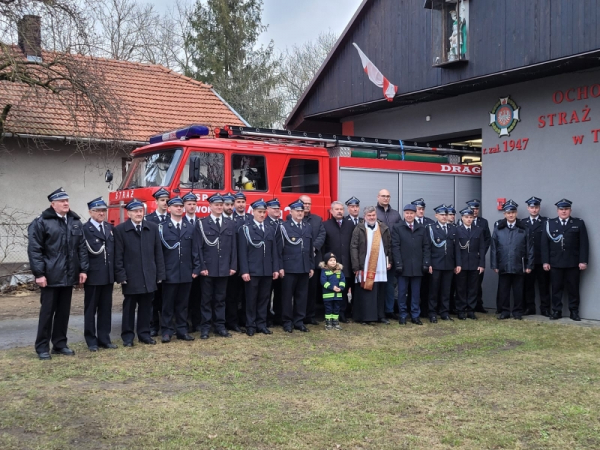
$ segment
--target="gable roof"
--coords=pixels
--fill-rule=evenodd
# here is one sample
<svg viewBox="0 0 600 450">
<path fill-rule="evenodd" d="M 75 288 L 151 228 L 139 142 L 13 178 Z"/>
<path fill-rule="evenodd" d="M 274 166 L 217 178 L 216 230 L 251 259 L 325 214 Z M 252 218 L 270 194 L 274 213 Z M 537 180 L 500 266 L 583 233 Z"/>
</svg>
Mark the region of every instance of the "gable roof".
<svg viewBox="0 0 600 450">
<path fill-rule="evenodd" d="M 195 123 L 208 125 L 210 129 L 227 124 L 248 125 L 210 86 L 158 65 L 73 55 L 69 56 L 86 64 L 101 76 L 111 102 L 117 105 L 122 116 L 115 120 L 119 129 L 118 137 L 104 126 L 93 122 L 93 118 L 77 105 L 76 99 L 58 98 L 57 94 L 38 88 L 33 88 L 23 83 L 0 82 L 0 107 L 8 103 L 13 105 L 8 117 L 4 132 L 16 134 L 107 139 L 146 142 L 149 136 Z M 52 53 L 43 52 L 44 63 L 52 58 Z M 20 52 L 19 47 L 13 46 L 16 51 Z"/>
</svg>

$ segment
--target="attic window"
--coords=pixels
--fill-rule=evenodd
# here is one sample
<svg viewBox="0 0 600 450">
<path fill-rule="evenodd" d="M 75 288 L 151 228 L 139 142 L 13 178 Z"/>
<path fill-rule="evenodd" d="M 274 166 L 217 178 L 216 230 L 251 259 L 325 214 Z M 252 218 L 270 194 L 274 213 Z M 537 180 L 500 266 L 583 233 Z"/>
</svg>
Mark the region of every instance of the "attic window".
<svg viewBox="0 0 600 450">
<path fill-rule="evenodd" d="M 465 64 L 468 60 L 468 40 L 469 18 L 469 0 L 426 0 L 424 7 L 431 10 L 431 26 L 433 66 L 442 67 Z"/>
<path fill-rule="evenodd" d="M 40 63 L 42 62 L 42 57 L 33 55 L 27 55 L 27 61 L 31 62 Z"/>
</svg>

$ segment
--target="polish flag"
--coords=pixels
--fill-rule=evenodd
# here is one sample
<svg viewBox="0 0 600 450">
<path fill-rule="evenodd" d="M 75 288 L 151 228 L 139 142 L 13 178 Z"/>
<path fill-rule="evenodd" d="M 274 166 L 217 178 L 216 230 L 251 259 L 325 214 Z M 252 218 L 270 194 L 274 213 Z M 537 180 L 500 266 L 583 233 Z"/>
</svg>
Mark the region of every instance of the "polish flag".
<svg viewBox="0 0 600 450">
<path fill-rule="evenodd" d="M 361 50 L 355 42 L 353 45 L 358 51 L 362 65 L 370 80 L 377 86 L 383 89 L 383 94 L 387 101 L 392 102 L 398 88 L 387 80 L 379 70 L 368 58 Z"/>
</svg>

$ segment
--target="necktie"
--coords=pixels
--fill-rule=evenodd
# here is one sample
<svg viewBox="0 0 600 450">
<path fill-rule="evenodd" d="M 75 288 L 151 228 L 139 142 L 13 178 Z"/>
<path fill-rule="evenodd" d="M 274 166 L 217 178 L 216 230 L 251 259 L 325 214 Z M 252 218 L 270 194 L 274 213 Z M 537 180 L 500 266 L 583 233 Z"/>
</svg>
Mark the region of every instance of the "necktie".
<svg viewBox="0 0 600 450">
<path fill-rule="evenodd" d="M 467 228 L 467 233 L 469 237 L 471 234 L 471 228 L 469 228 L 471 227 Z"/>
<path fill-rule="evenodd" d="M 98 227 L 101 234 L 104 235 L 103 227 L 102 224 L 99 224 L 99 227 Z"/>
<path fill-rule="evenodd" d="M 192 219 L 189 219 L 191 225 L 193 226 L 194 222 L 194 221 L 193 217 Z"/>
<path fill-rule="evenodd" d="M 413 224 L 411 224 L 413 223 L 409 224 L 409 227 L 412 232 L 413 228 Z"/>
<path fill-rule="evenodd" d="M 164 222 L 165 218 L 165 217 L 164 215 L 160 215 L 160 222 Z"/>
<path fill-rule="evenodd" d="M 445 225 L 442 227 L 445 234 L 447 234 L 447 229 Z"/>
<path fill-rule="evenodd" d="M 340 221 L 342 220 L 338 221 L 338 224 L 341 229 L 342 225 L 342 221 Z"/>
<path fill-rule="evenodd" d="M 264 233 L 263 225 L 262 222 L 259 226 L 261 232 Z"/>
<path fill-rule="evenodd" d="M 140 225 L 136 225 L 136 230 L 138 234 L 141 234 L 141 229 Z"/>
<path fill-rule="evenodd" d="M 354 223 L 354 225 L 357 225 L 358 221 L 357 219 L 353 219 Z"/>
<path fill-rule="evenodd" d="M 180 236 L 180 234 L 181 230 L 179 222 L 178 224 L 177 222 L 176 227 L 177 231 Z"/>
<path fill-rule="evenodd" d="M 216 220 L 216 224 L 219 229 L 220 229 L 221 225 L 220 224 L 220 220 L 218 217 Z"/>
<path fill-rule="evenodd" d="M 512 230 L 513 229 L 513 225 L 509 225 L 509 229 Z"/>
<path fill-rule="evenodd" d="M 563 220 L 562 223 L 563 226 L 566 226 L 567 225 L 567 221 L 565 220 Z"/>
</svg>

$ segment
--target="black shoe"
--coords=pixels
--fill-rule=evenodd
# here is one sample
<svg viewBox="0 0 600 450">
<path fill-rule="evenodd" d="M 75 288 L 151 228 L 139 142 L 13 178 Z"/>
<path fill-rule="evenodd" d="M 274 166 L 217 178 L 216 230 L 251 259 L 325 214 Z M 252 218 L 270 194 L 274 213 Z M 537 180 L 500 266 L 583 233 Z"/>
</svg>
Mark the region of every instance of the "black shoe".
<svg viewBox="0 0 600 450">
<path fill-rule="evenodd" d="M 257 330 L 257 332 L 268 335 L 273 334 L 273 333 L 270 329 L 266 328 L 261 328 Z"/>
<path fill-rule="evenodd" d="M 294 328 L 299 331 L 304 332 L 309 332 L 308 328 L 305 327 L 307 326 L 301 325 L 299 326 L 295 326 Z"/>
<path fill-rule="evenodd" d="M 171 342 L 171 337 L 168 335 L 163 335 L 161 339 L 162 344 L 163 343 L 167 343 Z"/>
<path fill-rule="evenodd" d="M 38 353 L 38 358 L 41 360 L 50 360 L 52 359 L 50 353 L 48 352 L 42 352 Z"/>
<path fill-rule="evenodd" d="M 415 324 L 416 325 L 423 325 L 422 320 L 421 322 L 420 318 L 411 318 L 411 323 Z"/>
<path fill-rule="evenodd" d="M 551 316 L 551 312 L 549 310 L 541 309 L 540 314 L 545 317 L 549 317 Z"/>
<path fill-rule="evenodd" d="M 581 321 L 581 319 L 578 312 L 576 311 L 571 311 L 570 315 L 570 319 L 574 321 Z"/>
<path fill-rule="evenodd" d="M 88 348 L 90 352 L 97 352 L 99 351 L 99 347 L 97 346 L 91 345 L 93 346 L 89 346 Z"/>
<path fill-rule="evenodd" d="M 430 323 L 438 323 L 437 317 L 435 316 L 430 316 L 429 319 Z"/>
<path fill-rule="evenodd" d="M 236 326 L 231 327 L 227 327 L 227 330 L 239 333 L 242 333 L 242 331 L 240 327 L 236 325 Z"/>
<path fill-rule="evenodd" d="M 536 311 L 535 308 L 527 308 L 523 311 L 522 316 L 532 315 L 536 315 Z"/>
<path fill-rule="evenodd" d="M 287 326 L 283 326 L 283 328 L 284 332 L 291 333 L 293 332 L 292 326 L 290 325 L 285 325 Z"/>
<path fill-rule="evenodd" d="M 209 335 L 207 331 L 202 331 L 201 334 L 200 339 L 203 340 L 209 339 Z"/>
<path fill-rule="evenodd" d="M 379 320 L 379 322 L 384 324 L 389 325 L 390 323 L 390 322 L 387 318 L 383 318 Z"/>
<path fill-rule="evenodd" d="M 522 320 L 523 318 L 522 319 L 522 314 L 513 314 L 513 318 L 516 320 Z"/>
<path fill-rule="evenodd" d="M 156 341 L 154 339 L 150 338 L 150 339 L 145 340 L 140 339 L 139 341 L 144 344 L 149 345 L 156 345 Z"/>
<path fill-rule="evenodd" d="M 481 307 L 477 307 L 475 310 L 475 312 L 484 313 L 482 314 L 487 314 L 488 312 L 485 308 Z"/>
<path fill-rule="evenodd" d="M 232 337 L 230 333 L 226 330 L 219 330 L 214 333 L 221 337 L 227 338 L 231 338 Z"/>
<path fill-rule="evenodd" d="M 195 339 L 194 337 L 188 334 L 183 334 L 185 335 L 178 335 L 176 336 L 178 340 L 190 341 L 194 341 Z"/>
<path fill-rule="evenodd" d="M 465 313 L 459 312 L 457 316 L 458 319 L 461 320 L 466 320 L 466 316 Z"/>
<path fill-rule="evenodd" d="M 449 315 L 445 314 L 445 315 L 440 316 L 441 320 L 448 321 L 453 321 L 453 320 Z"/>
<path fill-rule="evenodd" d="M 389 319 L 393 319 L 394 317 L 394 313 L 392 312 L 386 312 L 385 315 L 385 317 Z"/>
<path fill-rule="evenodd" d="M 272 320 L 267 320 L 267 323 L 266 324 L 268 328 L 273 327 L 273 325 L 274 325 Z"/>
<path fill-rule="evenodd" d="M 467 314 L 467 318 L 474 320 L 477 320 L 477 318 L 474 313 L 475 312 L 468 312 Z"/>
<path fill-rule="evenodd" d="M 197 325 L 193 328 L 193 332 L 202 332 L 202 330 L 201 325 Z"/>
<path fill-rule="evenodd" d="M 69 348 L 68 347 L 64 347 L 62 348 L 53 348 L 51 352 L 53 354 L 59 354 L 67 356 L 74 356 L 75 354 L 75 352 Z"/>
<path fill-rule="evenodd" d="M 305 324 L 315 325 L 319 325 L 319 322 L 314 318 L 311 319 L 305 322 Z"/>
<path fill-rule="evenodd" d="M 123 347 L 132 347 L 134 346 L 133 342 L 123 342 Z"/>
<path fill-rule="evenodd" d="M 496 318 L 499 320 L 505 320 L 510 318 L 510 314 L 508 313 L 502 313 Z"/>
<path fill-rule="evenodd" d="M 406 322 L 406 318 L 400 318 L 399 320 L 399 324 L 402 325 L 406 325 L 407 321 Z"/>
<path fill-rule="evenodd" d="M 550 320 L 557 320 L 562 318 L 562 313 L 558 311 L 554 311 L 552 315 L 550 316 Z"/>
<path fill-rule="evenodd" d="M 100 347 L 106 349 L 117 349 L 118 347 L 118 346 L 112 343 L 108 343 L 110 344 L 100 344 Z"/>
<path fill-rule="evenodd" d="M 251 337 L 252 336 L 254 336 L 255 332 L 256 331 L 252 328 L 247 328 L 246 330 L 246 334 Z"/>
<path fill-rule="evenodd" d="M 159 330 L 153 329 L 150 330 L 150 335 L 151 337 L 155 337 L 159 335 Z"/>
</svg>

